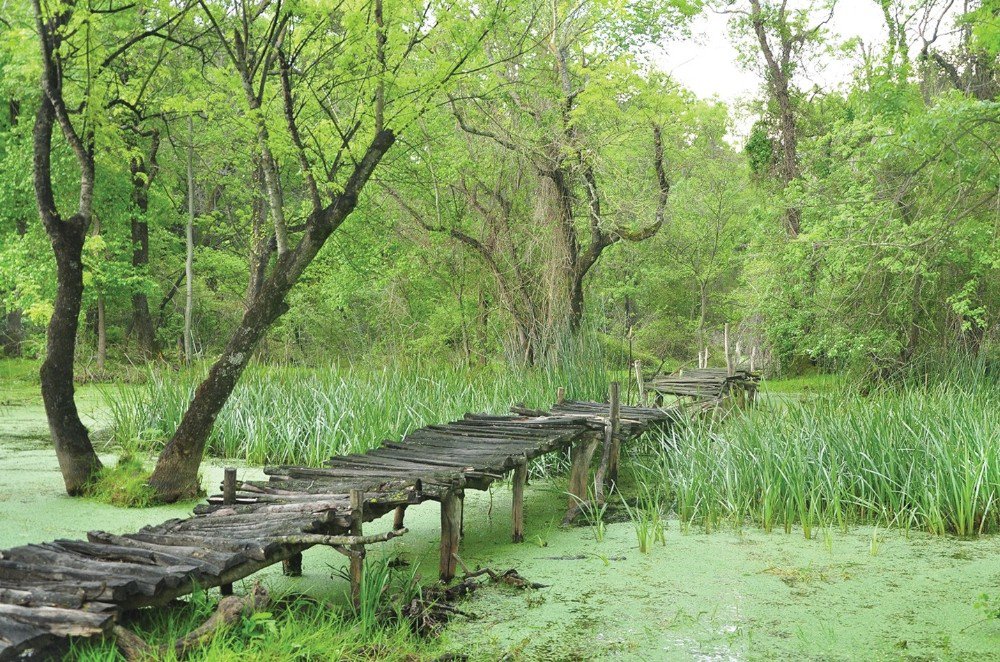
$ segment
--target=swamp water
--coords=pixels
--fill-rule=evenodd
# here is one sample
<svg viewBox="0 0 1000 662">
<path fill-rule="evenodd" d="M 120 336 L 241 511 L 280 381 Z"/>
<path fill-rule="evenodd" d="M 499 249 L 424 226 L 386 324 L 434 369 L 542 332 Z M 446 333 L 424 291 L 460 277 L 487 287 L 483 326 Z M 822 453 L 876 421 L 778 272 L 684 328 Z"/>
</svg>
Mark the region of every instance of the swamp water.
<svg viewBox="0 0 1000 662">
<path fill-rule="evenodd" d="M 591 527 L 563 529 L 558 526 L 566 501 L 563 482 L 532 483 L 527 490 L 525 544 L 510 544 L 510 489 L 499 483 L 491 493 L 467 491 L 462 558 L 469 567 L 515 568 L 529 580 L 549 587 L 526 592 L 498 586 L 482 589 L 459 607 L 478 616 L 476 620 L 454 619 L 442 635 L 442 649 L 480 659 L 570 660 L 583 659 L 698 660 L 788 659 L 837 660 L 1000 660 L 1000 621 L 985 621 L 973 604 L 979 594 L 1000 595 L 1000 536 L 963 539 L 864 527 L 818 533 L 808 541 L 799 532 L 766 534 L 752 526 L 704 534 L 695 527 L 683 534 L 674 518 L 667 523 L 666 545 L 655 545 L 648 555 L 641 554 L 630 522 L 608 524 L 603 542 L 596 541 Z M 64 537 L 81 537 L 94 528 L 120 533 L 189 513 L 192 503 L 133 511 L 64 496 L 41 405 L 9 398 L 0 408 L 0 548 Z M 409 535 L 370 549 L 372 558 L 381 554 L 408 559 L 428 582 L 437 576 L 438 505 L 428 502 L 407 511 Z M 275 566 L 244 582 L 245 587 L 258 578 L 277 591 L 289 590 L 342 600 L 347 582 L 332 575 L 346 565 L 344 557 L 328 549 L 315 548 L 305 553 L 303 578 L 286 579 Z M 91 428 L 102 424 L 99 394 L 82 388 L 81 411 Z M 206 488 L 219 485 L 223 464 L 212 462 L 203 471 Z M 367 526 L 370 533 L 387 530 L 391 517 Z M 240 479 L 261 477 L 259 469 L 239 469 Z"/>
</svg>

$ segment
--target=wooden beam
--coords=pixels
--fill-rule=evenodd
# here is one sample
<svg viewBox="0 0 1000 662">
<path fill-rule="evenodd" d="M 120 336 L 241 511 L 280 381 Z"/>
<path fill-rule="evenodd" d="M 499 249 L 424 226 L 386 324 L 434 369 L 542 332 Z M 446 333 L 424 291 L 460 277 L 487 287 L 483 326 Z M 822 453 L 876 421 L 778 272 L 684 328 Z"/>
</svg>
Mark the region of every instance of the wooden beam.
<svg viewBox="0 0 1000 662">
<path fill-rule="evenodd" d="M 512 482 L 512 509 L 513 531 L 512 539 L 514 543 L 521 543 L 524 539 L 524 525 L 523 521 L 524 507 L 524 492 L 527 476 L 527 462 L 526 458 L 522 457 L 516 461 Z"/>
<path fill-rule="evenodd" d="M 352 601 L 356 608 L 360 605 L 360 594 L 363 577 L 363 568 L 365 552 L 365 545 L 355 544 L 350 547 L 351 552 L 350 561 L 350 576 Z M 364 491 L 353 488 L 349 493 L 351 512 L 351 520 L 350 535 L 355 536 L 363 536 L 362 529 L 364 501 Z"/>
<path fill-rule="evenodd" d="M 571 496 L 568 501 L 568 508 L 570 512 L 576 512 L 579 503 L 588 500 L 588 483 L 590 464 L 599 439 L 596 434 L 587 434 L 575 443 L 571 450 L 571 470 L 568 490 Z"/>
</svg>

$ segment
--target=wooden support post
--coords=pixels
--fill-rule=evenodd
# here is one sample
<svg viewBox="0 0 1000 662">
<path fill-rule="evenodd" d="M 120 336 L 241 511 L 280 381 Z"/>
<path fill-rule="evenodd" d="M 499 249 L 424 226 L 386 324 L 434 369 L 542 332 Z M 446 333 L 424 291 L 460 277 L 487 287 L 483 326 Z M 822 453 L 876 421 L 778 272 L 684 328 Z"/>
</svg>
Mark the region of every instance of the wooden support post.
<svg viewBox="0 0 1000 662">
<path fill-rule="evenodd" d="M 724 326 L 724 348 L 727 372 L 727 376 L 732 377 L 734 374 L 734 367 L 732 358 L 730 352 L 729 325 L 727 322 Z"/>
<path fill-rule="evenodd" d="M 236 503 L 236 469 L 234 468 L 228 467 L 224 469 L 223 487 L 223 503 L 227 505 L 231 505 Z"/>
<path fill-rule="evenodd" d="M 619 433 L 620 423 L 620 386 L 619 382 L 612 382 L 610 386 L 610 413 L 609 417 L 611 428 L 611 443 L 609 460 L 608 465 L 608 480 L 613 484 L 617 481 L 618 475 L 620 444 L 620 437 Z"/>
<path fill-rule="evenodd" d="M 751 348 L 749 362 L 749 372 L 752 373 L 755 371 L 755 366 L 756 354 L 757 346 L 752 346 Z"/>
<path fill-rule="evenodd" d="M 224 468 L 224 474 L 222 487 L 223 491 L 223 505 L 232 505 L 236 503 L 236 469 L 231 467 Z M 233 595 L 233 587 L 232 583 L 224 583 L 220 585 L 220 595 L 227 596 Z"/>
<path fill-rule="evenodd" d="M 605 485 L 611 454 L 613 434 L 612 433 L 612 426 L 610 421 L 606 424 L 603 436 L 603 447 L 601 459 L 595 474 L 594 487 L 594 502 L 602 505 L 605 501 Z M 564 518 L 564 524 L 568 522 Z"/>
<path fill-rule="evenodd" d="M 512 486 L 512 509 L 513 531 L 512 539 L 514 543 L 521 543 L 524 539 L 524 528 L 523 524 L 524 504 L 524 490 L 527 477 L 527 462 L 526 458 L 522 456 L 516 460 L 513 473 Z"/>
<path fill-rule="evenodd" d="M 457 563 L 455 556 L 459 548 L 460 539 L 462 499 L 465 494 L 460 482 L 456 482 L 441 495 L 441 531 L 440 554 L 439 575 L 442 582 L 450 582 L 454 577 Z"/>
<path fill-rule="evenodd" d="M 565 403 L 565 388 L 561 386 L 557 388 L 557 405 L 561 405 Z"/>
<path fill-rule="evenodd" d="M 360 594 L 363 577 L 363 568 L 365 552 L 364 545 L 356 544 L 350 546 L 350 567 L 351 595 L 353 604 L 358 607 L 360 603 Z M 363 536 L 363 525 L 364 491 L 353 489 L 349 493 L 351 512 L 351 518 L 350 535 L 355 536 Z"/>
<path fill-rule="evenodd" d="M 401 505 L 396 507 L 394 514 L 393 530 L 398 530 L 404 528 L 404 521 L 405 513 L 407 506 L 405 505 Z"/>
<path fill-rule="evenodd" d="M 459 540 L 464 539 L 464 490 L 460 493 L 459 500 Z"/>
<path fill-rule="evenodd" d="M 600 440 L 596 434 L 588 434 L 575 443 L 571 450 L 571 470 L 568 491 L 570 495 L 568 505 L 570 512 L 576 512 L 580 502 L 588 500 L 588 482 L 590 466 L 593 455 Z"/>
<path fill-rule="evenodd" d="M 283 575 L 290 577 L 298 577 L 302 575 L 302 553 L 297 553 L 282 561 Z"/>
<path fill-rule="evenodd" d="M 646 398 L 645 394 L 644 381 L 642 371 L 641 360 L 634 360 L 634 369 L 638 393 L 638 406 L 644 406 Z"/>
</svg>

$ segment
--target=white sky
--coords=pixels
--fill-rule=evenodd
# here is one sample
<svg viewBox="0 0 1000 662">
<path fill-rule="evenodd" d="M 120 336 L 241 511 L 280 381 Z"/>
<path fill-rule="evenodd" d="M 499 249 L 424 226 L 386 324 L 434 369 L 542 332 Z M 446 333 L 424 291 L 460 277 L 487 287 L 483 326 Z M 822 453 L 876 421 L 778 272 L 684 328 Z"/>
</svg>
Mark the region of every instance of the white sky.
<svg viewBox="0 0 1000 662">
<path fill-rule="evenodd" d="M 704 98 L 716 97 L 729 103 L 735 110 L 739 102 L 757 94 L 763 82 L 756 72 L 745 69 L 739 64 L 728 25 L 730 17 L 707 9 L 693 20 L 691 38 L 666 43 L 651 54 L 653 62 L 698 96 Z M 884 41 L 885 25 L 881 10 L 874 0 L 838 0 L 833 17 L 826 27 L 834 42 L 839 43 L 853 37 L 860 37 L 869 48 Z M 847 56 L 836 57 L 831 55 L 822 57 L 822 68 L 813 67 L 806 71 L 799 83 L 828 90 L 848 81 L 855 65 Z M 752 122 L 737 113 L 737 132 L 746 131 Z"/>
</svg>

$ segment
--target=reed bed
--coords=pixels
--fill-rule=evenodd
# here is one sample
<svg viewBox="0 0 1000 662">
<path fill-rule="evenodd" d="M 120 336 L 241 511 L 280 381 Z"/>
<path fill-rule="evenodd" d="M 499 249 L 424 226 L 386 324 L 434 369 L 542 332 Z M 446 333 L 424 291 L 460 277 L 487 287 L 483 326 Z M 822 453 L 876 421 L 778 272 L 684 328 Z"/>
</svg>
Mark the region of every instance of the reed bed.
<svg viewBox="0 0 1000 662">
<path fill-rule="evenodd" d="M 454 420 L 469 412 L 505 412 L 520 402 L 532 407 L 548 406 L 554 401 L 557 387 L 566 386 L 568 397 L 582 399 L 602 398 L 608 387 L 602 359 L 592 353 L 578 352 L 547 368 L 522 369 L 497 366 L 478 369 L 438 364 L 394 365 L 376 368 L 330 366 L 322 368 L 250 366 L 218 418 L 208 442 L 207 455 L 223 458 L 237 458 L 252 464 L 301 464 L 317 466 L 333 455 L 363 452 L 381 444 L 383 440 L 398 440 L 409 431 L 430 424 Z M 153 372 L 143 384 L 119 388 L 107 394 L 112 422 L 112 442 L 132 453 L 157 452 L 177 427 L 203 372 Z"/>
<path fill-rule="evenodd" d="M 724 422 L 702 422 L 653 440 L 656 452 L 638 460 L 637 481 L 661 485 L 683 524 L 699 523 L 710 529 L 724 520 L 756 524 L 768 531 L 799 526 L 807 538 L 829 527 L 860 523 L 918 528 L 937 534 L 973 535 L 1000 531 L 1000 386 L 988 377 L 964 377 L 953 381 L 904 386 L 897 390 L 883 390 L 866 397 L 847 390 L 810 399 L 773 404 L 732 416 Z"/>
</svg>

